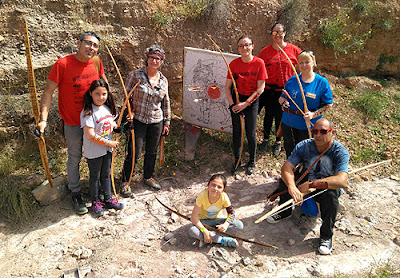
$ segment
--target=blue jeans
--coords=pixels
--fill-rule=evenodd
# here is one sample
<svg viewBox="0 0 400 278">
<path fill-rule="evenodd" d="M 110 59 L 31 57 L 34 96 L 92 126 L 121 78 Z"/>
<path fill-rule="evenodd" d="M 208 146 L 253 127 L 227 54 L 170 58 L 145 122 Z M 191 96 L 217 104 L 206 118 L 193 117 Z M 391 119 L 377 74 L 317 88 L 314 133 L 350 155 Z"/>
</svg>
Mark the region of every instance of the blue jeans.
<svg viewBox="0 0 400 278">
<path fill-rule="evenodd" d="M 64 132 L 67 144 L 68 151 L 67 172 L 68 188 L 74 193 L 78 193 L 81 189 L 79 184 L 80 176 L 79 171 L 79 167 L 82 155 L 83 137 L 83 129 L 79 126 L 71 126 L 64 123 Z"/>
<path fill-rule="evenodd" d="M 103 156 L 97 158 L 91 159 L 87 159 L 88 166 L 90 171 L 89 185 L 90 193 L 93 202 L 99 200 L 99 196 L 100 188 L 103 190 L 105 199 L 106 200 L 110 199 L 111 195 L 111 178 L 110 173 L 111 167 L 112 153 L 107 151 L 107 154 Z"/>
<path fill-rule="evenodd" d="M 244 230 L 243 229 L 243 222 L 239 220 L 234 220 L 229 226 L 227 230 L 226 229 L 226 233 L 233 234 L 234 234 L 238 231 Z M 202 223 L 212 227 L 216 228 L 217 225 L 222 224 L 225 222 L 226 218 L 214 218 L 212 219 L 199 219 Z M 192 237 L 203 241 L 204 237 L 203 233 L 195 226 L 193 224 L 189 230 L 189 235 Z M 213 243 L 217 241 L 213 239 Z"/>
<path fill-rule="evenodd" d="M 244 120 L 245 132 L 247 139 L 248 143 L 249 155 L 250 153 L 249 163 L 254 163 L 255 161 L 257 143 L 256 140 L 256 129 L 258 110 L 259 100 L 257 99 L 251 104 L 242 111 L 244 115 Z M 233 113 L 231 109 L 231 114 L 233 130 L 233 149 L 235 160 L 235 164 L 239 158 L 240 153 L 241 139 L 241 134 L 240 113 Z M 239 95 L 240 101 L 243 102 L 248 98 Z"/>
<path fill-rule="evenodd" d="M 157 153 L 160 142 L 161 135 L 164 125 L 163 121 L 158 123 L 150 124 L 145 124 L 135 119 L 133 121 L 133 126 L 135 133 L 135 165 L 141 153 L 144 143 L 145 145 L 144 168 L 144 178 L 148 179 L 152 177 L 154 172 Z M 130 176 L 132 167 L 132 139 L 130 135 L 127 145 L 127 155 L 124 164 L 122 179 L 123 182 L 127 182 Z"/>
</svg>

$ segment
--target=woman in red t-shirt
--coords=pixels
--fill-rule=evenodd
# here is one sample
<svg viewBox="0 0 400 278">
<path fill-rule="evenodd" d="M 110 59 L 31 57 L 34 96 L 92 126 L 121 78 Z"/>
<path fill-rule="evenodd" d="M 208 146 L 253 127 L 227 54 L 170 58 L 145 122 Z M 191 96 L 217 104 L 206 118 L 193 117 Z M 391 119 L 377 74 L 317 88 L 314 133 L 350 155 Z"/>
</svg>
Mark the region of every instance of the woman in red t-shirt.
<svg viewBox="0 0 400 278">
<path fill-rule="evenodd" d="M 279 47 L 284 50 L 289 57 L 294 66 L 298 63 L 297 58 L 301 51 L 300 48 L 290 43 L 284 41 L 286 33 L 284 25 L 276 22 L 271 28 L 272 39 L 273 43 L 263 48 L 258 57 L 264 61 L 268 75 L 268 79 L 266 81 L 264 92 L 260 97 L 259 112 L 265 107 L 264 126 L 264 140 L 260 147 L 260 151 L 264 153 L 269 146 L 269 138 L 274 118 L 275 120 L 275 128 L 277 132 L 282 116 L 282 110 L 278 100 L 288 79 L 295 74 L 286 56 L 280 51 Z M 280 153 L 282 144 L 281 143 L 281 138 L 276 134 L 276 142 L 273 147 L 273 154 L 277 157 Z"/>
<path fill-rule="evenodd" d="M 232 89 L 233 81 L 228 71 L 225 87 L 225 91 L 229 104 L 229 108 L 231 112 L 233 131 L 233 150 L 235 159 L 232 174 L 237 174 L 240 163 L 241 132 L 240 115 L 244 114 L 245 128 L 250 157 L 246 167 L 246 172 L 249 176 L 254 172 L 255 166 L 255 157 L 257 144 L 256 141 L 256 127 L 258 108 L 258 98 L 263 92 L 267 75 L 264 63 L 260 58 L 253 56 L 252 52 L 254 47 L 252 37 L 245 35 L 238 39 L 238 51 L 241 57 L 233 60 L 229 65 L 231 71 L 236 83 L 239 96 L 239 103 L 236 103 L 236 97 Z"/>
</svg>

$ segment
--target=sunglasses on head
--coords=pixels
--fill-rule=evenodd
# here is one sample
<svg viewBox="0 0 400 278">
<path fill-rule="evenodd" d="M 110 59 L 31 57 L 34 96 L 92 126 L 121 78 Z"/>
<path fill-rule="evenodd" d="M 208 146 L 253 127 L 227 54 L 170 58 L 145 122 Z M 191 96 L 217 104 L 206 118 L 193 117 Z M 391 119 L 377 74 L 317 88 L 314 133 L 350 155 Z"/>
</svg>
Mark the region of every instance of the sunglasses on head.
<svg viewBox="0 0 400 278">
<path fill-rule="evenodd" d="M 313 135 L 319 134 L 317 133 L 319 132 L 324 135 L 325 135 L 329 132 L 333 130 L 334 129 L 314 129 L 311 131 Z"/>
<path fill-rule="evenodd" d="M 307 53 L 308 53 L 314 56 L 314 55 L 313 51 L 309 50 L 303 50 L 303 51 L 302 50 L 300 54 L 305 53 L 303 52 Z"/>
</svg>

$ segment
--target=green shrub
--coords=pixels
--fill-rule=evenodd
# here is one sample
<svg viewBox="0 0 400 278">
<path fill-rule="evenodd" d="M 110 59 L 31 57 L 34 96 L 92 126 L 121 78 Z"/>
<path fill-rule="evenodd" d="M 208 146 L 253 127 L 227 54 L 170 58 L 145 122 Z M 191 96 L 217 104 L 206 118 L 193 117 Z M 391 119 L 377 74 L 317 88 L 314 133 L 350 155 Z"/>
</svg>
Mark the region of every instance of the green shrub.
<svg viewBox="0 0 400 278">
<path fill-rule="evenodd" d="M 0 216 L 5 218 L 9 220 L 14 223 L 20 223 L 28 220 L 34 215 L 35 211 L 39 208 L 38 204 L 31 193 L 30 188 L 20 185 L 23 184 L 23 180 L 10 176 L 8 177 L 0 176 Z"/>
<path fill-rule="evenodd" d="M 384 110 L 387 104 L 387 98 L 381 93 L 380 92 L 376 93 L 369 93 L 361 92 L 353 101 L 352 103 L 354 107 L 363 113 L 367 119 L 376 119 L 380 118 L 382 110 Z"/>
</svg>

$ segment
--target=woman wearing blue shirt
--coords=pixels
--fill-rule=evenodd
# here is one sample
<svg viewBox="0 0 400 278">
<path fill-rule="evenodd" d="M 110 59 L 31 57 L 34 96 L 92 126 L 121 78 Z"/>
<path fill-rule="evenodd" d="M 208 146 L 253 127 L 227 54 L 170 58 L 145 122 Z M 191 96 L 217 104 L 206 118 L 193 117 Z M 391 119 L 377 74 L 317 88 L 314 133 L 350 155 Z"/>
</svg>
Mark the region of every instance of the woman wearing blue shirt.
<svg viewBox="0 0 400 278">
<path fill-rule="evenodd" d="M 305 120 L 310 120 L 312 125 L 319 119 L 322 118 L 322 113 L 326 111 L 333 106 L 332 92 L 327 79 L 314 72 L 316 65 L 316 60 L 312 51 L 304 50 L 298 55 L 298 64 L 300 72 L 299 78 L 303 89 L 309 112 L 303 115 L 292 101 L 296 102 L 297 106 L 304 111 L 304 104 L 300 88 L 296 76 L 292 76 L 285 85 L 286 92 L 290 95 L 291 99 L 287 97 L 283 92 L 278 102 L 281 104 L 283 112 L 282 119 L 282 128 L 284 140 L 284 147 L 288 158 L 297 143 L 309 137 Z"/>
</svg>

